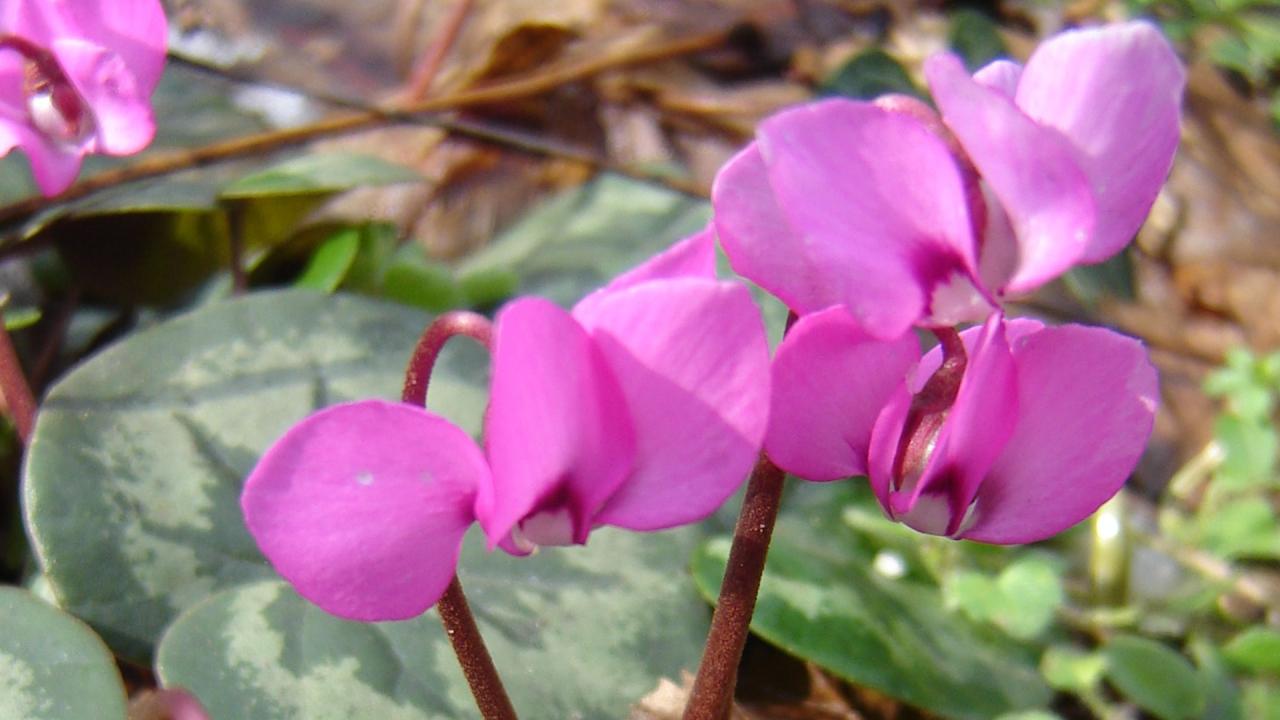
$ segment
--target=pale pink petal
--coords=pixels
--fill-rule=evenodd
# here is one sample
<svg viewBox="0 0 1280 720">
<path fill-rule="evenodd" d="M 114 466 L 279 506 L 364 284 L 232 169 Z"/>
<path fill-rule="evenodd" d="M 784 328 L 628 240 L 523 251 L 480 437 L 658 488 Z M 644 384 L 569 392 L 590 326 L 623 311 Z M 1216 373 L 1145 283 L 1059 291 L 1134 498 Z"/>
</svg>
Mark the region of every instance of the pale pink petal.
<svg viewBox="0 0 1280 720">
<path fill-rule="evenodd" d="M 919 345 L 913 333 L 908 332 L 892 342 L 871 338 L 840 306 L 802 317 L 787 334 L 778 349 L 773 366 L 773 390 L 766 450 L 773 462 L 790 473 L 809 480 L 829 481 L 867 473 L 867 455 L 875 420 L 891 396 L 904 387 L 908 374 L 919 357 Z"/>
<path fill-rule="evenodd" d="M 19 125 L 10 125 L 10 131 L 18 136 L 20 146 L 27 156 L 37 186 L 45 196 L 55 196 L 71 185 L 77 177 L 82 163 L 84 151 L 82 148 L 52 140 L 31 128 Z"/>
<path fill-rule="evenodd" d="M 934 289 L 976 272 L 976 255 L 962 176 L 947 146 L 915 118 L 866 103 L 829 100 L 801 106 L 766 119 L 758 131 L 758 144 L 778 206 L 803 240 L 802 248 L 813 267 L 818 268 L 827 296 L 823 305 L 843 304 L 865 330 L 880 338 L 896 338 L 929 310 Z"/>
<path fill-rule="evenodd" d="M 974 81 L 986 88 L 997 92 L 1012 101 L 1016 96 L 1018 85 L 1022 72 L 1022 66 L 1008 60 L 1001 59 L 992 62 L 977 71 L 973 77 Z"/>
<path fill-rule="evenodd" d="M 1020 396 L 1019 418 L 1015 431 L 978 493 L 972 526 L 961 535 L 972 540 L 1005 544 L 1033 542 L 1051 536 L 1083 520 L 1120 489 L 1140 458 L 1152 428 L 1158 397 L 1157 376 L 1140 342 L 1104 329 L 1072 325 L 1041 330 L 1012 342 Z"/>
<path fill-rule="evenodd" d="M 718 238 L 734 270 L 777 297 L 798 314 L 813 312 L 839 302 L 840 293 L 830 284 L 834 277 L 832 272 L 822 270 L 807 253 L 805 241 L 800 232 L 793 228 L 778 206 L 757 143 L 751 143 L 720 170 L 713 183 L 712 202 L 715 212 L 713 220 Z"/>
<path fill-rule="evenodd" d="M 745 285 L 693 277 L 646 283 L 607 295 L 587 326 L 620 385 L 635 427 L 636 461 L 630 477 L 607 502 L 594 521 L 639 530 L 661 529 L 700 520 L 718 508 L 746 479 L 762 445 L 769 412 L 769 348 L 761 315 Z"/>
<path fill-rule="evenodd" d="M 1015 293 L 1029 291 L 1066 271 L 1079 261 L 1088 244 L 1095 222 L 1093 195 L 1087 178 L 1077 162 L 1075 149 L 1057 130 L 1039 125 L 1012 104 L 1008 98 L 975 82 L 955 55 L 943 54 L 931 57 L 925 64 L 926 79 L 947 125 L 957 137 L 981 175 L 999 199 L 1013 227 L 1018 247 L 1017 270 L 1000 291 Z"/>
<path fill-rule="evenodd" d="M 1097 203 L 1097 223 L 1082 260 L 1089 263 L 1104 260 L 1123 248 L 1139 229 L 1170 169 L 1179 137 L 1179 111 L 1186 73 L 1175 53 L 1158 29 L 1144 21 L 1060 34 L 1041 45 L 1028 62 L 1018 88 L 1017 105 L 1037 122 L 1058 129 L 1075 145 L 1083 170 L 1087 173 Z"/>
<path fill-rule="evenodd" d="M 585 330 L 565 310 L 542 298 L 520 298 L 499 311 L 494 327 L 491 396 L 485 420 L 486 448 L 493 474 L 493 487 L 481 486 L 475 512 L 493 548 L 531 514 L 569 510 L 573 542 L 585 542 L 594 516 L 632 471 L 636 452 L 635 436 L 624 395 L 604 358 Z"/>
<path fill-rule="evenodd" d="M 894 515 L 924 532 L 951 535 L 958 531 L 975 494 L 1013 432 L 1018 415 L 1018 385 L 1015 364 L 1006 336 L 1003 316 L 994 315 L 980 328 L 973 328 L 964 332 L 967 357 L 963 378 L 957 396 L 945 419 L 923 472 L 918 479 L 908 479 L 907 485 L 894 495 L 891 506 Z M 944 501 L 947 509 L 945 525 L 922 528 L 908 516 L 923 496 L 935 496 Z M 924 367 L 940 361 L 942 351 L 936 347 L 930 354 L 938 357 Z"/>
<path fill-rule="evenodd" d="M 246 524 L 265 556 L 302 596 L 336 616 L 365 621 L 404 619 L 420 615 L 438 600 L 455 574 L 462 538 L 473 519 L 472 508 L 476 486 L 487 481 L 488 469 L 478 447 L 462 430 L 422 409 L 403 404 L 370 400 L 335 406 L 313 414 L 286 432 L 264 455 L 246 480 L 241 498 Z"/>
<path fill-rule="evenodd" d="M 53 43 L 53 52 L 82 98 L 86 101 L 92 113 L 94 122 L 94 139 L 89 149 L 95 152 L 116 155 L 134 154 L 146 147 L 154 137 L 156 126 L 148 94 L 144 94 L 120 56 L 95 44 L 73 39 L 59 39 Z"/>
<path fill-rule="evenodd" d="M 716 277 L 715 235 L 713 227 L 709 226 L 698 233 L 682 240 L 643 263 L 616 277 L 610 283 L 586 296 L 575 305 L 573 312 L 575 318 L 584 323 L 595 311 L 594 307 L 607 295 L 653 280 L 683 277 L 698 277 L 712 279 Z"/>
<path fill-rule="evenodd" d="M 47 38 L 38 42 L 47 46 L 59 39 L 79 39 L 101 47 L 120 56 L 132 76 L 140 94 L 144 99 L 150 96 L 162 74 L 167 50 L 168 29 L 161 0 L 68 0 L 53 2 L 46 1 L 33 3 L 40 16 L 39 21 L 27 20 L 31 26 L 41 28 L 41 34 L 47 34 Z"/>
</svg>

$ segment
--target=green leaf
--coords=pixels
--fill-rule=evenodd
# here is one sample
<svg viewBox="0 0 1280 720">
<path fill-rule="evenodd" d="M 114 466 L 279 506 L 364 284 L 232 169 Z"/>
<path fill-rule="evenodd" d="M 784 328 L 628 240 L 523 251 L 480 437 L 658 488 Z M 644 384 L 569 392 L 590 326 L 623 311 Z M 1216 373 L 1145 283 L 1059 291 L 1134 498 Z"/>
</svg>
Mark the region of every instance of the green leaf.
<svg viewBox="0 0 1280 720">
<path fill-rule="evenodd" d="M 1105 298 L 1133 299 L 1135 295 L 1132 261 L 1128 253 L 1122 252 L 1101 263 L 1074 267 L 1063 276 L 1063 281 L 1068 291 L 1084 304 L 1092 306 Z"/>
<path fill-rule="evenodd" d="M 999 33 L 997 23 L 985 13 L 970 9 L 962 9 L 953 14 L 948 35 L 948 45 L 963 58 L 967 68 L 972 72 L 1001 57 L 1007 57 L 1008 51 Z"/>
<path fill-rule="evenodd" d="M 27 528 L 52 588 L 66 608 L 90 622 L 119 653 L 134 659 L 147 659 L 160 632 L 178 612 L 220 588 L 272 575 L 242 523 L 238 502 L 241 482 L 263 450 L 284 430 L 316 408 L 362 397 L 398 397 L 405 362 L 429 318 L 420 312 L 382 302 L 299 290 L 258 294 L 211 305 L 126 338 L 72 371 L 50 390 L 40 412 L 25 466 L 24 511 Z M 450 344 L 432 383 L 431 407 L 476 432 L 486 396 L 482 351 L 465 343 Z"/>
<path fill-rule="evenodd" d="M 1244 689 L 1246 713 L 1246 717 L 1250 720 L 1280 720 L 1280 687 L 1268 682 L 1254 681 L 1246 684 Z"/>
<path fill-rule="evenodd" d="M 643 535 L 604 527 L 593 531 L 586 547 L 548 548 L 527 559 L 486 553 L 479 532 L 469 536 L 458 573 L 486 641 L 516 707 L 534 717 L 619 719 L 662 678 L 696 666 L 707 627 L 706 610 L 683 576 L 683 560 L 695 544 L 696 530 Z M 366 624 L 337 620 L 302 600 L 281 583 L 269 582 L 241 587 L 216 595 L 182 615 L 165 635 L 158 650 L 157 669 L 164 682 L 193 689 L 214 716 L 244 720 L 373 718 L 452 718 L 476 716 L 472 699 L 435 613 L 405 622 Z"/>
<path fill-rule="evenodd" d="M 481 272 L 519 276 L 519 293 L 540 295 L 566 305 L 677 241 L 704 228 L 710 217 L 710 207 L 705 201 L 617 175 L 604 174 L 587 185 L 564 192 L 534 209 L 487 247 L 458 266 L 457 277 L 465 278 Z"/>
<path fill-rule="evenodd" d="M 1237 635 L 1222 648 L 1222 652 L 1228 661 L 1240 668 L 1250 672 L 1280 675 L 1280 631 L 1268 627 L 1255 626 L 1247 629 Z"/>
<path fill-rule="evenodd" d="M 317 248 L 301 274 L 295 282 L 295 286 L 329 292 L 333 292 L 340 286 L 355 260 L 360 248 L 360 230 L 356 228 L 346 228 L 334 234 Z"/>
<path fill-rule="evenodd" d="M 356 187 L 422 181 L 422 176 L 405 166 L 389 163 L 372 156 L 353 154 L 311 154 L 291 159 L 269 168 L 244 177 L 224 187 L 219 195 L 223 200 L 257 198 L 266 196 L 332 193 Z"/>
<path fill-rule="evenodd" d="M 125 692 L 113 659 L 103 642 L 83 623 L 21 589 L 0 586 L 0 717 L 25 720 L 65 720 L 69 718 L 93 718 L 125 720 Z"/>
<path fill-rule="evenodd" d="M 1095 652 L 1084 652 L 1071 646 L 1055 645 L 1047 649 L 1041 659 L 1040 668 L 1042 674 L 1052 688 L 1077 694 L 1088 694 L 1096 687 L 1106 670 L 1107 660 L 1103 654 Z"/>
<path fill-rule="evenodd" d="M 34 325 L 40 321 L 42 313 L 39 307 L 4 307 L 3 312 L 5 330 L 10 332 L 23 329 Z"/>
<path fill-rule="evenodd" d="M 382 292 L 388 298 L 404 304 L 438 312 L 454 308 L 462 304 L 462 296 L 454 280 L 452 271 L 445 267 L 421 261 L 416 263 L 398 262 L 391 265 L 384 276 Z"/>
<path fill-rule="evenodd" d="M 1060 570 L 1056 565 L 1040 555 L 1026 555 L 1015 560 L 1000 573 L 996 583 L 1001 600 L 998 613 L 995 618 L 998 625 L 1017 638 L 1030 639 L 1041 635 L 1052 624 L 1056 612 L 1065 599 L 1060 577 Z"/>
<path fill-rule="evenodd" d="M 1269 420 L 1257 421 L 1233 415 L 1221 415 L 1214 421 L 1214 434 L 1224 453 L 1223 462 L 1216 476 L 1216 481 L 1229 488 L 1236 489 L 1265 486 L 1274 480 L 1280 443 L 1276 430 Z"/>
<path fill-rule="evenodd" d="M 1044 710 L 1032 710 L 1003 714 L 994 719 L 997 720 L 1062 720 L 1060 716 L 1055 713 Z"/>
<path fill-rule="evenodd" d="M 1206 696 L 1206 700 L 1203 720 L 1244 720 L 1241 694 L 1223 657 L 1219 650 L 1203 638 L 1193 637 L 1188 644 L 1188 649 L 1196 664 Z"/>
<path fill-rule="evenodd" d="M 1205 696 L 1194 668 L 1182 655 L 1159 642 L 1138 636 L 1120 635 L 1111 639 L 1103 649 L 1107 662 L 1106 677 L 1115 688 L 1140 706 L 1163 720 L 1189 720 L 1200 717 L 1205 704 Z"/>
<path fill-rule="evenodd" d="M 818 90 L 824 96 L 839 96 L 869 100 L 885 94 L 903 94 L 923 99 L 925 94 L 915 86 L 910 76 L 899 62 L 880 49 L 869 49 L 854 56 L 820 83 Z"/>
<path fill-rule="evenodd" d="M 1246 497 L 1231 502 L 1203 513 L 1199 517 L 1203 545 L 1209 550 L 1229 558 L 1280 558 L 1280 530 L 1273 510 L 1265 499 L 1258 497 Z"/>
<path fill-rule="evenodd" d="M 806 484 L 791 487 L 773 541 L 752 625 L 753 632 L 791 653 L 814 662 L 844 678 L 947 717 L 985 719 L 1007 712 L 1043 707 L 1051 696 L 1026 649 L 946 611 L 941 595 L 934 587 L 904 578 L 895 580 L 871 571 L 871 557 L 852 528 L 842 521 L 843 509 L 856 497 L 849 484 Z M 727 558 L 729 538 L 709 541 L 693 557 L 695 581 L 706 598 L 716 598 Z"/>
</svg>

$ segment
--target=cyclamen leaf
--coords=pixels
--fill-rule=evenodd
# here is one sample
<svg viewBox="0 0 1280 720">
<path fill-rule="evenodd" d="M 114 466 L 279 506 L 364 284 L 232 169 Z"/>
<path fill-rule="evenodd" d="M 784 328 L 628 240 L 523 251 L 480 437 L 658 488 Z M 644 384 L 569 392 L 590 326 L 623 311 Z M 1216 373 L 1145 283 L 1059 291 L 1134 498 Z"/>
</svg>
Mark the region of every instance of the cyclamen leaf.
<svg viewBox="0 0 1280 720">
<path fill-rule="evenodd" d="M 122 720 L 125 716 L 125 692 L 112 657 L 103 642 L 82 622 L 21 589 L 0 586 L 0 717 L 27 720 L 64 720 L 68 718 L 101 718 L 105 720 Z"/>
</svg>

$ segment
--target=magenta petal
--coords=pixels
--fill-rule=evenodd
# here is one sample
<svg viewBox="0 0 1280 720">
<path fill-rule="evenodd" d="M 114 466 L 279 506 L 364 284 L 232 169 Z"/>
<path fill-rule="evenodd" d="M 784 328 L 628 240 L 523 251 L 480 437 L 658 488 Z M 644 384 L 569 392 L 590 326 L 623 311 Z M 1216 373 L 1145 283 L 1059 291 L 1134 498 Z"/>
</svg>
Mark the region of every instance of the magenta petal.
<svg viewBox="0 0 1280 720">
<path fill-rule="evenodd" d="M 948 147 L 916 118 L 863 103 L 828 99 L 781 113 L 763 122 L 758 132 L 758 143 L 778 205 L 804 240 L 801 249 L 812 266 L 819 269 L 820 286 L 828 293 L 824 305 L 843 304 L 865 330 L 878 338 L 896 338 L 929 310 L 934 288 L 957 276 L 970 277 L 976 270 L 976 256 L 962 177 Z"/>
<path fill-rule="evenodd" d="M 977 495 L 973 524 L 961 536 L 985 542 L 1007 544 L 1033 542 L 1051 536 L 1083 520 L 1120 489 L 1140 458 L 1152 428 L 1158 397 L 1157 376 L 1140 342 L 1104 329 L 1073 325 L 1045 329 L 1013 342 L 1020 398 L 1019 417 L 1015 431 Z"/>
<path fill-rule="evenodd" d="M 983 86 L 999 93 L 1010 100 L 1015 99 L 1022 70 L 1022 65 L 1006 60 L 996 60 L 978 70 L 973 77 L 974 81 Z"/>
<path fill-rule="evenodd" d="M 142 96 L 149 97 L 159 80 L 163 69 L 167 50 L 168 28 L 161 0 L 76 0 L 72 2 L 30 2 L 35 12 L 28 11 L 22 22 L 48 38 L 40 44 L 51 44 L 58 39 L 81 39 L 104 48 L 121 58 L 133 77 Z"/>
<path fill-rule="evenodd" d="M 746 479 L 762 445 L 769 412 L 769 351 L 764 324 L 746 286 L 694 277 L 643 284 L 605 298 L 587 327 L 620 384 L 634 423 L 637 453 L 633 472 L 595 518 L 596 522 L 640 530 L 656 530 L 700 520 L 718 508 Z"/>
<path fill-rule="evenodd" d="M 800 318 L 779 346 L 773 367 L 773 391 L 766 451 L 775 464 L 793 474 L 814 481 L 829 481 L 867 473 L 867 457 L 874 423 L 891 395 L 903 388 L 910 369 L 919 357 L 919 346 L 914 334 L 909 332 L 892 341 L 880 341 L 868 336 L 840 306 Z"/>
<path fill-rule="evenodd" d="M 488 536 L 490 550 L 534 512 L 569 510 L 574 542 L 585 542 L 595 514 L 630 473 L 636 458 L 635 435 L 624 396 L 605 359 L 586 332 L 565 310 L 541 298 L 521 298 L 507 305 L 498 315 L 494 326 L 491 397 L 485 420 L 486 447 L 493 475 L 492 487 L 481 486 L 475 512 Z"/>
<path fill-rule="evenodd" d="M 638 266 L 614 278 L 608 285 L 593 292 L 577 303 L 573 310 L 574 317 L 581 322 L 594 314 L 596 305 L 605 297 L 613 293 L 651 280 L 670 279 L 681 277 L 698 277 L 712 279 L 716 277 L 715 233 L 713 227 L 709 226 L 698 233 L 682 240 Z"/>
<path fill-rule="evenodd" d="M 472 506 L 477 485 L 487 481 L 488 470 L 480 450 L 465 433 L 442 418 L 410 405 L 371 400 L 335 406 L 315 413 L 293 427 L 266 452 L 247 479 L 240 499 L 248 529 L 274 567 L 306 598 L 336 616 L 367 621 L 406 619 L 421 614 L 438 600 L 454 576 L 462 539 L 473 519 Z"/>
<path fill-rule="evenodd" d="M 1065 33 L 1048 40 L 1033 54 L 1024 71 L 1017 93 L 1017 105 L 1036 121 L 1061 131 L 1075 146 L 1096 198 L 1098 224 L 1081 260 L 1089 263 L 1104 260 L 1123 248 L 1139 229 L 1170 169 L 1179 137 L 1179 111 L 1186 76 L 1178 58 L 1159 30 L 1146 22 L 1133 22 L 1090 30 Z"/>
<path fill-rule="evenodd" d="M 73 183 L 79 172 L 83 159 L 83 150 L 77 147 L 71 146 L 51 140 L 33 129 L 22 126 L 11 126 L 10 130 L 20 138 L 20 146 L 27 156 L 36 184 L 44 195 L 53 196 L 63 191 Z"/>
<path fill-rule="evenodd" d="M 1002 205 L 1012 225 L 1018 243 L 1018 266 L 1004 288 L 992 288 L 1012 293 L 1029 291 L 1066 271 L 1081 258 L 1094 229 L 1095 215 L 1092 192 L 1087 178 L 1075 159 L 1075 149 L 1057 130 L 1036 124 L 1006 97 L 973 81 L 957 57 L 945 54 L 931 57 L 925 64 L 925 74 L 944 119 Z"/>
<path fill-rule="evenodd" d="M 807 253 L 804 238 L 789 222 L 778 205 L 757 143 L 752 143 L 727 163 L 716 176 L 712 191 L 715 230 L 733 269 L 777 297 L 798 314 L 813 312 L 838 303 L 840 294 L 829 286 L 831 272 L 824 273 Z"/>
<path fill-rule="evenodd" d="M 136 153 L 146 147 L 154 136 L 156 127 L 148 95 L 142 90 L 120 56 L 95 44 L 73 39 L 59 39 L 54 42 L 53 51 L 78 92 L 88 104 L 93 116 L 95 138 L 90 150 L 113 155 L 124 155 Z"/>
</svg>

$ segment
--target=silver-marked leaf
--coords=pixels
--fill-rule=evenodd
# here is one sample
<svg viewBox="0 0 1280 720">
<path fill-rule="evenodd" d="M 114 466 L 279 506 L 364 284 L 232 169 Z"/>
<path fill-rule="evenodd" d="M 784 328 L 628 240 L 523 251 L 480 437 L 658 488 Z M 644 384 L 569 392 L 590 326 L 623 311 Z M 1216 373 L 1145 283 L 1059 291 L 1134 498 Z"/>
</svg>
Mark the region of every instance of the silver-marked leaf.
<svg viewBox="0 0 1280 720">
<path fill-rule="evenodd" d="M 123 720 L 125 716 L 125 692 L 111 654 L 101 640 L 82 622 L 21 589 L 0 586 L 0 718 L 28 720 L 64 720 L 68 718 L 99 718 L 103 720 Z"/>
<path fill-rule="evenodd" d="M 790 488 L 773 539 L 751 629 L 770 642 L 857 684 L 864 685 L 946 717 L 985 720 L 1005 713 L 1042 708 L 1052 695 L 1036 670 L 1034 655 L 1025 647 L 946 609 L 939 589 L 906 576 L 895 579 L 873 571 L 873 558 L 853 528 L 841 519 L 844 509 L 855 501 L 854 481 L 837 484 L 796 483 Z M 716 598 L 730 546 L 728 538 L 719 538 L 704 545 L 693 555 L 693 573 L 699 588 L 708 599 Z"/>
<path fill-rule="evenodd" d="M 521 717 L 535 719 L 618 719 L 661 678 L 695 668 L 707 626 L 706 611 L 682 575 L 683 560 L 696 542 L 693 530 L 644 535 L 598 528 L 585 547 L 549 548 L 528 559 L 484 553 L 481 536 L 473 532 L 465 548 L 459 575 L 491 652 Z M 332 720 L 359 717 L 428 720 L 477 716 L 472 699 L 434 611 L 407 622 L 364 624 L 335 619 L 301 599 L 282 583 L 264 582 L 223 592 L 183 614 L 164 636 L 157 652 L 157 668 L 164 682 L 191 688 L 215 717 L 242 720 Z"/>
<path fill-rule="evenodd" d="M 147 659 L 160 632 L 177 613 L 218 589 L 249 580 L 273 576 L 244 527 L 238 501 L 242 481 L 263 450 L 289 426 L 317 408 L 360 397 L 397 397 L 407 358 L 430 316 L 388 303 L 300 290 L 255 295 L 209 306 L 134 335 L 93 357 L 54 386 L 43 403 L 25 466 L 24 509 L 28 531 L 50 585 L 64 607 L 91 623 L 117 652 L 130 658 Z M 432 384 L 431 407 L 476 431 L 485 400 L 483 351 L 466 343 L 452 343 Z"/>
<path fill-rule="evenodd" d="M 675 242 L 704 228 L 710 217 L 710 205 L 705 201 L 618 175 L 604 174 L 587 185 L 564 192 L 536 208 L 484 249 L 460 265 L 459 276 L 467 276 L 481 271 L 514 270 L 520 278 L 518 292 L 541 295 L 566 305 Z"/>
</svg>

